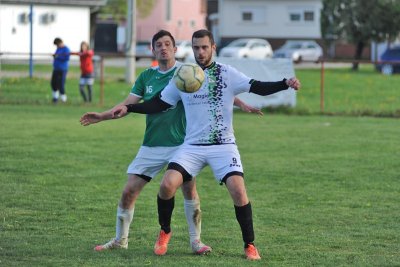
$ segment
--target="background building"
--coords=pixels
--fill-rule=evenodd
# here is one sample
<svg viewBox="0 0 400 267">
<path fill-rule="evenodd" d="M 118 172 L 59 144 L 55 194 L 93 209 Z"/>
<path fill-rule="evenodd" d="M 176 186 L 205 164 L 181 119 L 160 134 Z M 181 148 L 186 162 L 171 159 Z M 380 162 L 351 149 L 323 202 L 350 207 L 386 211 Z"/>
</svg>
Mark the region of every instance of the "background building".
<svg viewBox="0 0 400 267">
<path fill-rule="evenodd" d="M 78 51 L 82 41 L 91 41 L 91 15 L 98 10 L 99 7 L 106 4 L 107 0 L 33 0 L 29 1 L 25 0 L 17 0 L 11 1 L 5 0 L 1 0 L 0 5 L 0 51 L 4 53 L 3 58 L 12 57 L 27 58 L 30 50 L 30 41 L 32 32 L 32 52 L 35 54 L 35 58 L 48 57 L 47 53 L 52 53 L 56 50 L 53 42 L 55 37 L 60 37 L 71 50 Z M 33 9 L 32 20 L 32 31 L 30 21 L 30 10 L 31 4 Z"/>
<path fill-rule="evenodd" d="M 253 38 L 263 38 L 269 41 L 273 49 L 275 49 L 282 45 L 288 39 L 309 39 L 321 42 L 320 13 L 322 6 L 322 0 L 250 0 L 246 1 L 230 0 L 218 0 L 218 19 L 213 19 L 212 29 L 214 33 L 217 33 L 216 40 L 222 47 L 234 39 L 246 37 Z"/>
<path fill-rule="evenodd" d="M 156 32 L 162 29 L 170 31 L 176 40 L 190 40 L 193 32 L 198 29 L 202 29 L 206 27 L 205 23 L 207 14 L 207 0 L 157 0 L 154 8 L 149 16 L 142 18 L 139 12 L 137 19 L 137 29 L 136 38 L 140 41 L 150 40 L 154 34 Z"/>
</svg>

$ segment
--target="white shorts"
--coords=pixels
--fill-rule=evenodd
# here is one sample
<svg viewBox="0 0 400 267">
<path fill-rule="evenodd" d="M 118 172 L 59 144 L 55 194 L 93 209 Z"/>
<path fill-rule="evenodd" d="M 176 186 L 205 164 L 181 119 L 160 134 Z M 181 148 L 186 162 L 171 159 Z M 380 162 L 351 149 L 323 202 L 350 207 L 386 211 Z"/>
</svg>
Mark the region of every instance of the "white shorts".
<svg viewBox="0 0 400 267">
<path fill-rule="evenodd" d="M 228 174 L 235 173 L 239 173 L 243 174 L 243 169 L 239 153 L 236 144 L 213 145 L 207 146 L 189 145 L 185 144 L 180 146 L 178 150 L 171 160 L 171 162 L 174 162 L 180 165 L 192 176 L 197 176 L 202 169 L 207 165 L 210 166 L 214 174 L 216 180 L 220 183 L 222 183 Z"/>
<path fill-rule="evenodd" d="M 94 83 L 94 78 L 92 77 L 81 77 L 79 83 L 79 85 L 93 85 Z"/>
<path fill-rule="evenodd" d="M 178 146 L 174 147 L 153 147 L 141 146 L 135 158 L 128 167 L 127 174 L 134 174 L 139 175 L 146 180 L 150 181 L 153 178 L 168 164 L 172 157 L 178 149 Z"/>
</svg>

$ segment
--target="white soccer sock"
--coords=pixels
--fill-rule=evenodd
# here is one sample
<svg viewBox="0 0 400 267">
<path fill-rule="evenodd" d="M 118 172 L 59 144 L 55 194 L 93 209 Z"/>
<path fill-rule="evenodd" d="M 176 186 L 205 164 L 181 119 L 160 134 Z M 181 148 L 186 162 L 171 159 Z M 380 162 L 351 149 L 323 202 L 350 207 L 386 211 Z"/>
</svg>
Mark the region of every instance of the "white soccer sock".
<svg viewBox="0 0 400 267">
<path fill-rule="evenodd" d="M 62 94 L 61 97 L 60 96 L 62 102 L 66 102 L 67 100 L 67 95 L 66 94 Z"/>
<path fill-rule="evenodd" d="M 57 91 L 52 91 L 53 99 L 54 99 L 58 100 L 59 96 L 59 92 Z"/>
<path fill-rule="evenodd" d="M 189 200 L 184 199 L 184 207 L 186 219 L 189 227 L 189 231 L 190 243 L 191 243 L 196 240 L 200 240 L 201 228 L 201 216 L 200 203 L 199 199 Z"/>
<path fill-rule="evenodd" d="M 127 240 L 129 233 L 129 228 L 133 218 L 134 213 L 134 209 L 130 210 L 128 209 L 124 209 L 119 206 L 118 206 L 117 210 L 116 223 L 116 240 L 120 241 L 124 239 Z"/>
</svg>

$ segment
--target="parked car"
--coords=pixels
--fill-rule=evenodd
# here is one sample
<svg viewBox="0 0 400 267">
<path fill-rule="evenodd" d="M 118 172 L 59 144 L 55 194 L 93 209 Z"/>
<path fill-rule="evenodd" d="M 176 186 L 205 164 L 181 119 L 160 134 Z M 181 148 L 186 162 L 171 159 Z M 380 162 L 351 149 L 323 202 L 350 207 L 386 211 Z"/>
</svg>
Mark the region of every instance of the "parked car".
<svg viewBox="0 0 400 267">
<path fill-rule="evenodd" d="M 267 40 L 254 38 L 253 39 L 247 38 L 243 38 L 232 41 L 225 47 L 220 50 L 219 55 L 221 57 L 245 58 L 263 59 L 272 57 L 273 53 L 271 46 Z"/>
<path fill-rule="evenodd" d="M 375 66 L 376 69 L 382 73 L 388 75 L 390 75 L 394 73 L 399 73 L 400 71 L 400 46 L 396 47 L 389 48 L 381 55 L 380 60 Z"/>
<path fill-rule="evenodd" d="M 274 58 L 290 58 L 296 63 L 303 61 L 310 61 L 319 62 L 319 61 L 323 55 L 323 51 L 320 45 L 318 45 L 315 41 L 303 40 L 288 40 L 285 44 L 274 52 Z"/>
<path fill-rule="evenodd" d="M 184 41 L 178 40 L 177 42 L 176 40 L 177 53 L 176 51 L 175 58 L 178 60 L 184 62 L 193 52 L 192 48 L 191 41 Z"/>
<path fill-rule="evenodd" d="M 151 42 L 149 41 L 138 41 L 136 44 L 136 60 L 138 60 L 142 58 L 152 58 L 154 57 L 152 52 L 151 49 Z"/>
</svg>

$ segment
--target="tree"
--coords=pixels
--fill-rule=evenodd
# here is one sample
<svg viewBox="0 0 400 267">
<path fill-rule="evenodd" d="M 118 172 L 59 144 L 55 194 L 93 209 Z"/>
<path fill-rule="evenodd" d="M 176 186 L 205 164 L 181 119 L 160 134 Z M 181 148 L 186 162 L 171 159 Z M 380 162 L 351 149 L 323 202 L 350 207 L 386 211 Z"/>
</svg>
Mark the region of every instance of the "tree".
<svg viewBox="0 0 400 267">
<path fill-rule="evenodd" d="M 124 19 L 126 18 L 127 10 L 127 0 L 108 0 L 107 5 L 101 8 L 100 13 L 100 17 L 110 17 L 115 20 L 119 20 Z M 151 11 L 152 11 L 157 0 L 136 0 L 136 4 L 139 17 L 144 18 L 150 15 Z"/>
<path fill-rule="evenodd" d="M 356 49 L 354 57 L 355 60 L 360 60 L 365 45 L 372 41 L 380 42 L 385 41 L 390 41 L 396 38 L 400 32 L 400 27 L 397 26 L 400 24 L 400 0 L 394 0 L 323 0 L 323 8 L 321 14 L 321 24 L 322 34 L 325 39 L 344 39 L 355 45 Z M 353 70 L 358 70 L 358 63 L 353 63 Z"/>
</svg>

